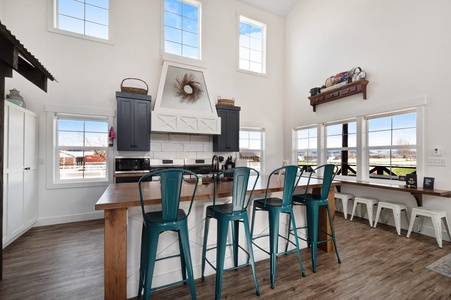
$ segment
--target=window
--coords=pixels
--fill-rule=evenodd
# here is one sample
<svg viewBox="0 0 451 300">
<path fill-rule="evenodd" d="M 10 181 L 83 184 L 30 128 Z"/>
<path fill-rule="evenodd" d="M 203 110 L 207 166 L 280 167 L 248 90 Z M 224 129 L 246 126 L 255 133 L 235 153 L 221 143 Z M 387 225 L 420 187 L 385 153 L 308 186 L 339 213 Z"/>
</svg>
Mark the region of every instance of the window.
<svg viewBox="0 0 451 300">
<path fill-rule="evenodd" d="M 356 121 L 351 121 L 349 122 L 344 122 L 326 125 L 326 147 L 327 163 L 333 163 L 339 167 L 338 175 L 347 176 L 356 176 L 357 172 L 357 151 L 356 147 L 357 143 L 357 138 Z"/>
<path fill-rule="evenodd" d="M 257 21 L 241 16 L 240 15 L 239 46 L 239 69 L 264 74 L 266 74 L 266 25 Z"/>
<path fill-rule="evenodd" d="M 108 40 L 109 38 L 109 0 L 55 0 L 55 28 L 66 31 L 87 36 Z"/>
<path fill-rule="evenodd" d="M 295 133 L 296 135 L 296 152 L 297 162 L 298 166 L 302 166 L 305 171 L 309 171 L 313 169 L 317 164 L 317 127 L 312 127 L 308 128 L 303 128 L 297 129 Z"/>
<path fill-rule="evenodd" d="M 56 114 L 55 123 L 55 137 L 56 141 L 55 154 L 55 181 L 60 183 L 67 182 L 78 182 L 107 180 L 107 160 L 108 138 L 108 123 L 107 118 L 101 118 L 62 114 Z"/>
<path fill-rule="evenodd" d="M 241 129 L 239 135 L 240 159 L 245 159 L 247 162 L 247 166 L 255 169 L 260 172 L 262 171 L 263 132 L 263 129 Z"/>
<path fill-rule="evenodd" d="M 416 149 L 416 111 L 408 111 L 399 113 L 381 116 L 368 117 L 367 123 L 368 133 L 368 151 L 369 169 L 370 177 L 375 178 L 381 178 L 395 180 L 399 180 L 399 176 L 404 176 L 407 174 L 416 173 L 417 160 Z"/>
<path fill-rule="evenodd" d="M 200 60 L 201 56 L 200 46 L 201 42 L 201 17 L 201 3 L 193 0 L 165 0 L 164 9 L 164 52 L 167 53 Z"/>
</svg>

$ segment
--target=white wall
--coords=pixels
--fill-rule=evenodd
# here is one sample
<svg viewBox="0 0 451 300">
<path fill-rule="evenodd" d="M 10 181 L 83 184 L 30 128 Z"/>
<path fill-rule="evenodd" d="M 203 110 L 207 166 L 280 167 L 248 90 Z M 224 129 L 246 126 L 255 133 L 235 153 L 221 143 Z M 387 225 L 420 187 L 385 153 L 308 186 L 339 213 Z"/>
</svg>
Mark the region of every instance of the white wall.
<svg viewBox="0 0 451 300">
<path fill-rule="evenodd" d="M 148 1 L 144 0 L 124 1 L 112 0 L 113 16 L 110 23 L 113 33 L 113 44 L 93 42 L 47 31 L 48 0 L 1 0 L 0 5 L 2 22 L 50 72 L 59 82 L 49 82 L 48 93 L 43 92 L 16 73 L 13 79 L 6 80 L 6 90 L 17 88 L 26 101 L 27 108 L 39 115 L 39 157 L 44 162 L 39 167 L 39 224 L 47 224 L 101 217 L 101 212 L 95 212 L 94 205 L 106 187 L 67 189 L 47 189 L 45 180 L 50 164 L 46 159 L 47 139 L 45 105 L 56 104 L 111 109 L 116 109 L 115 93 L 124 77 L 138 77 L 149 83 L 149 95 L 156 96 L 163 59 L 160 54 L 161 2 L 157 0 Z M 265 151 L 267 171 L 277 167 L 282 163 L 283 132 L 283 106 L 284 92 L 283 85 L 284 19 L 254 9 L 239 2 L 227 0 L 204 0 L 204 25 L 203 48 L 205 72 L 210 97 L 236 98 L 236 105 L 241 106 L 241 126 L 265 127 L 268 141 Z M 237 14 L 242 14 L 268 24 L 268 76 L 255 76 L 236 71 L 237 49 Z M 138 155 L 155 155 L 151 152 Z M 123 156 L 131 153 L 117 153 Z"/>
<path fill-rule="evenodd" d="M 289 156 L 292 150 L 291 132 L 294 127 L 357 116 L 408 106 L 424 96 L 428 98 L 425 113 L 425 138 L 423 159 L 432 156 L 433 147 L 440 147 L 444 158 L 451 164 L 451 140 L 449 136 L 451 106 L 448 86 L 446 82 L 451 65 L 450 55 L 451 51 L 451 20 L 447 14 L 451 7 L 451 2 L 444 0 L 422 1 L 410 1 L 406 0 L 390 1 L 332 0 L 320 1 L 307 0 L 299 2 L 286 19 L 285 70 L 284 141 L 284 155 Z M 367 73 L 369 82 L 367 100 L 363 101 L 361 94 L 317 106 L 317 112 L 313 113 L 308 98 L 310 88 L 323 85 L 327 77 L 357 66 L 362 67 Z M 425 164 L 424 176 L 435 177 L 435 187 L 441 189 L 451 189 L 451 167 L 431 167 Z M 445 208 L 451 216 L 451 199 L 424 196 L 424 206 Z M 388 200 L 399 197 L 376 190 L 367 193 L 377 193 L 379 198 Z M 411 196 L 408 200 L 410 206 L 416 205 Z"/>
</svg>

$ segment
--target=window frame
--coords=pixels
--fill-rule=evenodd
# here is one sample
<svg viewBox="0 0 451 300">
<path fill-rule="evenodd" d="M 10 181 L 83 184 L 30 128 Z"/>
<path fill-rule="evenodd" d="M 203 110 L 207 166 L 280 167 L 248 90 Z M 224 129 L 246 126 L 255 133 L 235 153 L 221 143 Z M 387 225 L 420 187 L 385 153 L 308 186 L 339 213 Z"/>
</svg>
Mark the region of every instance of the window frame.
<svg viewBox="0 0 451 300">
<path fill-rule="evenodd" d="M 243 15 L 239 14 L 237 17 L 237 46 L 238 44 L 237 51 L 237 71 L 250 74 L 261 76 L 267 76 L 267 24 L 257 20 L 247 17 Z M 240 59 L 241 38 L 240 40 L 241 34 L 241 24 L 242 22 L 250 25 L 254 27 L 258 27 L 262 29 L 262 43 L 261 47 L 262 47 L 261 57 L 262 61 L 261 66 L 262 72 L 253 71 L 249 69 L 244 69 L 240 67 Z M 249 61 L 250 63 L 250 58 Z"/>
<path fill-rule="evenodd" d="M 256 132 L 260 133 L 260 138 L 261 136 L 260 143 L 260 149 L 252 148 L 251 147 L 247 148 L 243 148 L 241 147 L 241 143 L 239 143 L 239 153 L 248 151 L 250 152 L 254 151 L 258 151 L 260 152 L 259 171 L 260 173 L 264 172 L 264 166 L 265 168 L 264 159 L 264 155 L 265 135 L 265 129 L 261 128 L 241 127 L 239 131 L 239 140 L 241 140 L 241 133 L 244 132 Z M 247 163 L 246 161 L 247 166 L 249 166 L 249 163 L 246 159 Z M 252 139 L 248 139 L 249 141 Z"/>
<path fill-rule="evenodd" d="M 47 30 L 50 32 L 59 34 L 75 38 L 79 38 L 85 40 L 107 44 L 112 45 L 114 40 L 112 27 L 111 20 L 112 20 L 113 12 L 115 9 L 114 1 L 108 0 L 108 26 L 107 24 L 108 32 L 108 38 L 106 39 L 70 31 L 58 28 L 58 0 L 48 0 L 47 11 L 48 16 L 47 21 Z"/>
<path fill-rule="evenodd" d="M 56 113 L 54 114 L 55 122 L 55 137 L 54 154 L 55 160 L 54 179 L 56 184 L 67 183 L 79 183 L 103 181 L 108 180 L 108 165 L 106 160 L 105 163 L 105 177 L 97 178 L 87 178 L 65 179 L 61 179 L 61 155 L 60 157 L 61 151 L 76 150 L 81 151 L 92 150 L 96 150 L 105 151 L 108 160 L 108 143 L 104 146 L 65 146 L 59 145 L 59 135 L 60 131 L 59 124 L 59 120 L 65 120 L 80 121 L 84 122 L 89 121 L 95 121 L 102 122 L 106 123 L 107 129 L 105 133 L 106 141 L 107 143 L 108 130 L 109 126 L 107 117 L 97 117 L 82 115 L 73 115 Z M 86 130 L 84 129 L 82 134 L 86 134 Z M 59 163 L 55 163 L 57 159 Z M 83 173 L 84 176 L 84 170 Z"/>
<path fill-rule="evenodd" d="M 106 186 L 112 182 L 113 178 L 113 147 L 106 147 L 106 153 L 107 157 L 106 164 L 106 178 L 100 178 L 86 179 L 80 180 L 60 180 L 58 176 L 59 174 L 59 152 L 57 152 L 57 120 L 56 118 L 57 114 L 71 115 L 76 116 L 83 116 L 87 119 L 103 119 L 107 121 L 109 127 L 114 126 L 113 122 L 114 110 L 106 109 L 102 109 L 91 107 L 70 107 L 62 105 L 51 104 L 45 106 L 47 122 L 47 139 L 46 143 L 47 147 L 46 155 L 47 159 L 46 184 L 48 189 L 71 188 L 80 188 L 100 186 Z M 45 163 L 41 158 L 41 165 Z"/>
<path fill-rule="evenodd" d="M 299 151 L 304 151 L 309 152 L 316 151 L 317 155 L 316 156 L 316 165 L 314 166 L 317 166 L 321 160 L 320 159 L 319 143 L 320 141 L 319 134 L 318 125 L 312 125 L 308 126 L 304 126 L 295 128 L 293 132 L 293 136 L 294 144 L 295 144 L 293 156 L 294 156 L 294 160 L 296 165 L 299 165 L 298 155 Z M 303 130 L 307 131 L 308 135 L 310 135 L 308 131 L 313 130 L 316 132 L 316 137 L 307 137 L 307 140 L 310 140 L 312 138 L 316 138 L 316 143 L 314 144 L 315 148 L 298 148 L 299 142 L 299 137 L 298 132 L 301 131 L 305 131 Z M 305 168 L 304 171 L 306 171 Z"/>
<path fill-rule="evenodd" d="M 198 22 L 198 58 L 194 58 L 186 56 L 166 52 L 165 41 L 166 41 L 165 36 L 166 32 L 165 13 L 166 12 L 165 5 L 165 0 L 161 0 L 161 38 L 160 49 L 161 55 L 164 60 L 168 60 L 190 64 L 191 63 L 200 64 L 203 60 L 203 45 L 202 41 L 203 31 L 203 2 L 200 0 L 178 0 L 198 7 L 199 11 Z"/>
<path fill-rule="evenodd" d="M 357 119 L 346 119 L 344 120 L 329 122 L 324 124 L 324 142 L 325 148 L 324 155 L 324 161 L 329 164 L 329 159 L 327 155 L 329 151 L 337 150 L 341 152 L 347 151 L 349 156 L 349 152 L 354 150 L 356 154 L 355 170 L 356 174 L 354 176 L 350 175 L 337 174 L 336 177 L 339 178 L 348 178 L 357 177 L 359 170 L 359 164 L 360 162 L 358 158 L 358 151 L 359 153 L 358 145 L 358 141 L 359 137 Z M 355 133 L 355 147 L 349 146 L 344 146 L 342 145 L 338 147 L 329 147 L 328 142 L 328 137 L 333 135 L 328 135 L 327 128 L 328 130 L 328 126 L 331 126 L 348 124 L 351 123 L 355 123 L 356 132 Z M 337 165 L 341 171 L 342 163 Z M 343 140 L 343 131 L 341 134 Z"/>
<path fill-rule="evenodd" d="M 366 148 L 365 155 L 366 159 L 365 163 L 367 164 L 368 170 L 367 175 L 369 179 L 372 179 L 369 173 L 370 161 L 370 150 L 397 150 L 401 148 L 404 149 L 414 149 L 416 154 L 416 164 L 415 168 L 418 175 L 419 162 L 420 158 L 418 153 L 421 153 L 418 148 L 419 140 L 419 124 L 422 124 L 422 120 L 418 118 L 418 109 L 413 108 L 409 109 L 398 110 L 379 114 L 368 115 L 364 117 L 365 125 Z M 391 145 L 375 146 L 369 146 L 369 120 L 397 116 L 411 113 L 416 113 L 415 135 L 416 133 L 416 144 L 412 146 L 399 145 L 395 145 L 391 139 Z M 405 182 L 403 180 L 388 178 L 377 178 L 386 182 L 389 180 L 390 182 L 403 183 Z M 391 137 L 393 133 L 393 130 L 397 129 L 390 127 Z M 392 167 L 392 163 L 390 162 L 390 168 Z"/>
<path fill-rule="evenodd" d="M 401 105 L 394 109 L 389 108 L 378 113 L 373 112 L 362 115 L 355 118 L 356 122 L 357 139 L 356 143 L 357 157 L 357 177 L 346 177 L 347 180 L 352 181 L 358 180 L 388 184 L 387 179 L 374 178 L 370 178 L 369 173 L 369 158 L 367 124 L 366 119 L 375 116 L 386 116 L 392 114 L 398 114 L 401 112 L 416 112 L 416 171 L 418 178 L 422 177 L 424 173 L 424 168 L 426 163 L 424 146 L 425 136 L 424 130 L 425 120 L 425 116 L 427 97 L 419 97 L 406 101 L 406 105 Z M 339 120 L 316 124 L 318 131 L 318 164 L 323 164 L 327 163 L 326 138 L 326 134 L 325 125 L 340 122 Z M 295 130 L 310 127 L 308 126 L 293 128 L 293 136 L 292 143 L 293 154 L 292 161 L 297 163 L 297 134 Z M 388 183 L 398 184 L 405 184 L 401 181 L 392 180 Z M 411 105 L 411 101 L 416 104 Z M 352 120 L 350 118 L 343 120 Z"/>
</svg>

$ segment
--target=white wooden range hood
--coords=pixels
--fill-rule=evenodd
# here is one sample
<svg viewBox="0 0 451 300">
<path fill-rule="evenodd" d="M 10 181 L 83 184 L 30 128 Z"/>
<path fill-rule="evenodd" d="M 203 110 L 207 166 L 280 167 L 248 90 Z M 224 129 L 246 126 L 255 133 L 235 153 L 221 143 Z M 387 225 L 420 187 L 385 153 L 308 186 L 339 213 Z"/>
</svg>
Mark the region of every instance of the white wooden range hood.
<svg viewBox="0 0 451 300">
<path fill-rule="evenodd" d="M 152 131 L 157 132 L 187 133 L 196 134 L 221 134 L 221 119 L 218 117 L 214 103 L 209 96 L 203 72 L 203 69 L 173 62 L 163 61 L 163 66 L 156 100 L 152 112 L 151 125 Z"/>
</svg>

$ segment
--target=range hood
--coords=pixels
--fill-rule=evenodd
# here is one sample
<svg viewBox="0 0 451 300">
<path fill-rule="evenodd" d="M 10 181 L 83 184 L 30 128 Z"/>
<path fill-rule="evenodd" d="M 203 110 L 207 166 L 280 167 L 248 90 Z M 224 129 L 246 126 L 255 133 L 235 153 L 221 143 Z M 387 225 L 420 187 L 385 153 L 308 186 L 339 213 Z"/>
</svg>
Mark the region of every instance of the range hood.
<svg viewBox="0 0 451 300">
<path fill-rule="evenodd" d="M 203 72 L 203 69 L 173 62 L 164 61 L 157 95 L 152 112 L 151 123 L 152 132 L 188 133 L 193 134 L 206 134 L 215 135 L 221 133 L 221 120 L 217 114 L 214 102 L 210 98 L 207 89 Z"/>
</svg>

